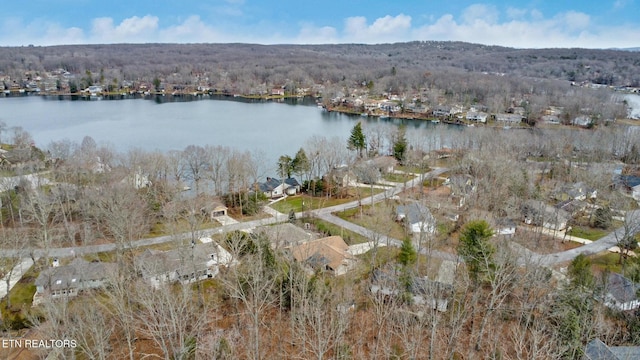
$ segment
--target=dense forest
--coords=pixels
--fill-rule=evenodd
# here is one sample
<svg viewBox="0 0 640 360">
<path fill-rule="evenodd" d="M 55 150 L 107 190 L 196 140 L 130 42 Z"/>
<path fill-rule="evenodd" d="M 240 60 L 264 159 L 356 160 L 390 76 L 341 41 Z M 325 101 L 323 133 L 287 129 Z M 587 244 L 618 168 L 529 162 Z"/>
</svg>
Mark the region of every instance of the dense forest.
<svg viewBox="0 0 640 360">
<path fill-rule="evenodd" d="M 0 48 L 0 71 L 20 77 L 19 71 L 49 71 L 61 68 L 73 73 L 83 74 L 86 70 L 94 71 L 117 72 L 118 78 L 129 81 L 159 75 L 205 73 L 226 73 L 231 78 L 257 79 L 262 82 L 284 83 L 285 79 L 323 83 L 328 80 L 337 83 L 344 77 L 354 80 L 366 81 L 387 76 L 394 67 L 403 77 L 397 82 L 408 88 L 415 85 L 410 73 L 456 69 L 468 72 L 504 74 L 544 79 L 593 82 L 597 84 L 640 87 L 640 53 L 620 50 L 566 49 L 520 49 L 455 42 L 427 42 L 418 42 L 372 45 L 347 44 L 331 45 L 268 45 L 246 44 L 211 44 L 77 45 L 42 47 L 22 47 Z"/>
</svg>

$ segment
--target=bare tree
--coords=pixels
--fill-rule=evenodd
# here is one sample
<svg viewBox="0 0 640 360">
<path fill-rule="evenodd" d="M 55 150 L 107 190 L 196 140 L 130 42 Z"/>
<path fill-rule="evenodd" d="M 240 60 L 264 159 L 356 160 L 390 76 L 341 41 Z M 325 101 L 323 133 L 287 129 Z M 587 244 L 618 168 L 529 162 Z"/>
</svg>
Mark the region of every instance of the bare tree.
<svg viewBox="0 0 640 360">
<path fill-rule="evenodd" d="M 267 311 L 275 306 L 277 299 L 275 288 L 277 281 L 277 271 L 269 244 L 265 242 L 257 244 L 255 252 L 244 257 L 240 258 L 240 265 L 232 267 L 228 273 L 220 278 L 229 297 L 239 302 L 242 308 L 239 315 L 248 317 L 249 333 L 249 342 L 248 357 L 254 359 L 263 358 L 264 354 L 262 340 L 262 332 L 264 317 Z M 237 258 L 238 252 L 231 252 Z"/>
<path fill-rule="evenodd" d="M 157 289 L 149 287 L 150 285 L 138 283 L 138 290 L 134 294 L 138 310 L 135 314 L 136 323 L 139 333 L 153 340 L 157 347 L 162 353 L 164 359 L 191 359 L 195 354 L 198 334 L 202 331 L 204 316 L 206 309 L 200 308 L 197 303 L 189 286 L 162 286 Z"/>
</svg>

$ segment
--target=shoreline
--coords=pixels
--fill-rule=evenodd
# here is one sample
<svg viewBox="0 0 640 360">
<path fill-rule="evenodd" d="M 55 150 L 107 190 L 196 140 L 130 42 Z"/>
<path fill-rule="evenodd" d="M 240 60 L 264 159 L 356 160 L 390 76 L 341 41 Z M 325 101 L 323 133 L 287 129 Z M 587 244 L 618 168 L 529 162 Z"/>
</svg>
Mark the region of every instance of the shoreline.
<svg viewBox="0 0 640 360">
<path fill-rule="evenodd" d="M 237 94 L 219 91 L 187 91 L 167 93 L 166 92 L 136 91 L 126 91 L 95 94 L 84 93 L 63 93 L 28 91 L 13 91 L 0 93 L 0 98 L 16 98 L 37 96 L 47 100 L 70 101 L 126 100 L 135 99 L 152 100 L 158 103 L 187 102 L 207 99 L 233 101 L 248 103 L 265 103 L 269 102 L 286 103 L 292 105 L 316 106 L 328 113 L 336 113 L 366 119 L 377 119 L 385 121 L 404 120 L 415 120 L 429 122 L 436 124 L 442 124 L 471 127 L 482 127 L 502 129 L 531 129 L 535 127 L 549 127 L 549 124 L 539 123 L 534 126 L 525 123 L 505 125 L 493 122 L 481 123 L 450 117 L 438 117 L 431 114 L 407 112 L 386 113 L 378 110 L 364 112 L 341 106 L 324 105 L 319 102 L 320 96 L 308 95 L 251 95 Z M 640 120 L 631 117 L 627 119 L 619 119 L 621 123 L 629 125 L 637 125 L 628 123 Z M 630 115 L 640 111 L 640 105 L 637 109 L 631 105 Z M 566 127 L 562 125 L 552 125 L 552 127 Z M 635 104 L 640 104 L 640 100 Z"/>
</svg>

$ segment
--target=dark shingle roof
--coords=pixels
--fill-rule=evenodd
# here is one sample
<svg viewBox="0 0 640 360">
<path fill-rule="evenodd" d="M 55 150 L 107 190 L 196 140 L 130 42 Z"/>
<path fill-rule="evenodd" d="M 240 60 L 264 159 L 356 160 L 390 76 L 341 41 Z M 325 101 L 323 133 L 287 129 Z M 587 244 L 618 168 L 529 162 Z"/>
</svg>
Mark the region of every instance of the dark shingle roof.
<svg viewBox="0 0 640 360">
<path fill-rule="evenodd" d="M 620 303 L 626 303 L 634 300 L 637 298 L 636 293 L 639 287 L 634 283 L 620 274 L 616 273 L 610 273 L 608 277 L 607 285 L 607 289 L 610 294 Z"/>
</svg>

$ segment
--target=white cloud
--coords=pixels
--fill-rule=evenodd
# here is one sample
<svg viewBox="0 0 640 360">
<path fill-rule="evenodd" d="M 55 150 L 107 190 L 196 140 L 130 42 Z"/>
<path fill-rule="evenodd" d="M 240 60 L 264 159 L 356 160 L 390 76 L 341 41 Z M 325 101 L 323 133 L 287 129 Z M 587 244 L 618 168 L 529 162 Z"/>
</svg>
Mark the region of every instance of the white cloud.
<svg viewBox="0 0 640 360">
<path fill-rule="evenodd" d="M 631 40 L 640 33 L 640 27 L 599 27 L 593 24 L 590 15 L 581 12 L 573 11 L 557 14 L 550 18 L 545 18 L 541 12 L 535 9 L 523 11 L 516 9 L 508 9 L 506 13 L 508 21 L 498 22 L 499 14 L 493 11 L 491 7 L 473 5 L 464 11 L 459 22 L 455 20 L 453 15 L 449 14 L 444 15 L 435 21 L 413 30 L 411 38 L 419 40 L 448 40 L 500 45 L 520 48 L 569 47 L 605 48 L 616 47 L 628 47 L 635 42 Z"/>
<path fill-rule="evenodd" d="M 558 21 L 564 23 L 568 29 L 573 30 L 580 30 L 585 29 L 589 26 L 590 22 L 590 16 L 584 13 L 577 12 L 573 11 L 569 11 L 569 12 L 561 14 L 557 17 Z"/>
<path fill-rule="evenodd" d="M 158 29 L 159 18 L 151 15 L 146 15 L 142 17 L 135 16 L 125 19 L 119 24 L 115 26 L 112 18 L 107 17 L 97 18 L 92 21 L 92 28 L 91 33 L 92 39 L 107 43 L 124 42 L 145 42 L 154 37 L 155 33 Z"/>
<path fill-rule="evenodd" d="M 482 4 L 475 4 L 470 6 L 463 10 L 461 18 L 463 23 L 471 24 L 476 23 L 482 23 L 493 24 L 497 22 L 499 15 L 498 10 L 494 6 Z"/>
<path fill-rule="evenodd" d="M 334 43 L 338 42 L 337 30 L 333 27 L 327 26 L 322 27 L 318 27 L 312 24 L 306 23 L 301 23 L 301 28 L 296 38 L 295 43 L 306 44 L 325 44 Z"/>
<path fill-rule="evenodd" d="M 240 22 L 231 23 L 223 16 L 220 23 L 212 23 L 195 14 L 161 27 L 161 20 L 155 15 L 134 16 L 116 23 L 112 17 L 93 18 L 91 28 L 66 27 L 54 22 L 36 19 L 28 23 L 19 18 L 5 18 L 0 25 L 0 44 L 14 46 L 31 44 L 42 45 L 96 43 L 107 43 L 174 42 L 179 43 L 214 42 L 289 43 L 377 43 L 419 40 L 450 40 L 524 48 L 559 47 L 585 47 L 592 48 L 635 47 L 640 36 L 640 27 L 636 24 L 598 26 L 589 14 L 575 11 L 546 15 L 534 8 L 509 7 L 500 12 L 494 5 L 474 4 L 462 10 L 457 14 L 445 14 L 437 17 L 432 14 L 416 15 L 424 25 L 418 26 L 412 25 L 412 17 L 404 14 L 388 15 L 370 20 L 362 16 L 345 18 L 342 28 L 307 22 L 300 22 L 290 27 L 286 24 L 271 23 L 265 20 L 243 27 Z M 238 10 L 245 0 L 226 0 L 220 2 Z M 617 6 L 628 5 L 628 0 L 619 0 Z M 204 17 L 216 19 L 215 15 Z"/>
<path fill-rule="evenodd" d="M 160 31 L 160 41 L 165 42 L 188 43 L 217 42 L 222 41 L 221 35 L 211 26 L 202 21 L 198 15 L 188 17 L 183 23 L 169 27 Z"/>
<path fill-rule="evenodd" d="M 389 15 L 377 19 L 369 26 L 365 17 L 350 17 L 345 20 L 344 39 L 342 40 L 349 41 L 371 43 L 371 42 L 400 41 L 407 36 L 411 26 L 411 17 L 403 14 L 400 14 L 394 17 Z"/>
<path fill-rule="evenodd" d="M 521 9 L 517 8 L 509 7 L 506 12 L 507 12 L 507 16 L 511 19 L 521 19 L 525 17 L 527 15 L 528 11 L 525 9 Z"/>
</svg>

